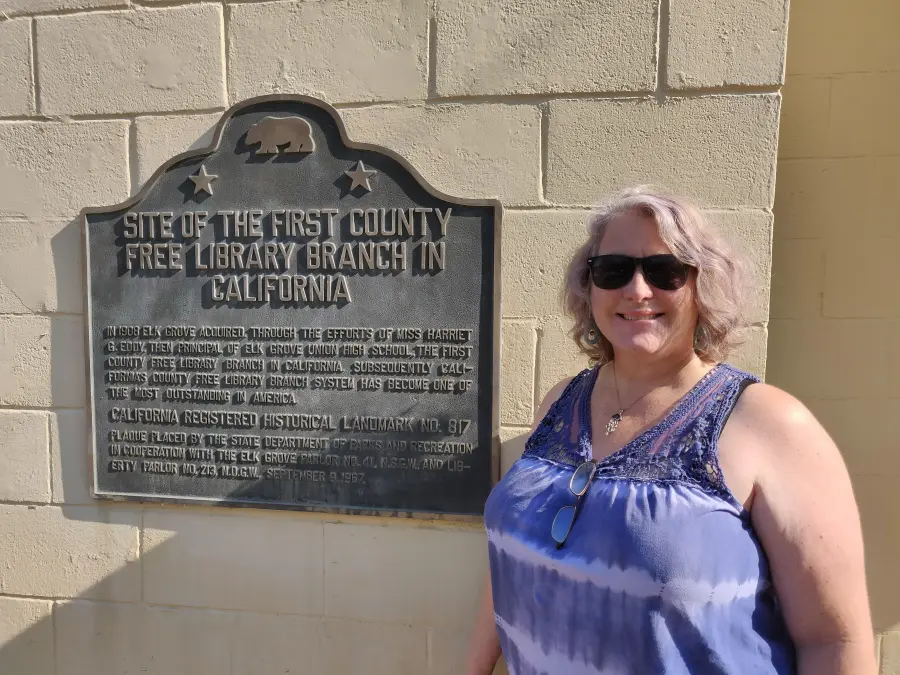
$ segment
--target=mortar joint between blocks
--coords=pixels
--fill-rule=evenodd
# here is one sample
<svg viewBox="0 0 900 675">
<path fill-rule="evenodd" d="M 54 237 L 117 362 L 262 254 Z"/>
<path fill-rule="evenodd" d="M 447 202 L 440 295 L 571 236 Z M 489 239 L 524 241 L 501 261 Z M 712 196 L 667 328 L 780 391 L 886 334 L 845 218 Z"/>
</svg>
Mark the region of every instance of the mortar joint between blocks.
<svg viewBox="0 0 900 675">
<path fill-rule="evenodd" d="M 110 14 L 125 11 L 137 7 L 137 5 L 130 5 L 127 0 L 123 0 L 122 4 L 97 7 L 48 9 L 43 11 L 33 12 L 26 11 L 9 14 L 0 12 L 0 18 L 10 19 L 27 17 L 32 19 L 51 18 L 76 15 L 81 15 Z"/>
<path fill-rule="evenodd" d="M 221 47 L 222 51 L 223 79 L 223 87 L 224 99 L 227 106 L 230 102 L 229 82 L 230 64 L 230 34 L 229 29 L 231 18 L 231 7 L 223 0 L 222 5 L 221 22 L 222 38 Z"/>
<path fill-rule="evenodd" d="M 30 22 L 30 51 L 31 71 L 32 81 L 31 85 L 32 91 L 32 107 L 35 115 L 39 115 L 41 110 L 41 103 L 37 45 L 37 20 L 31 17 Z"/>
<path fill-rule="evenodd" d="M 60 601 L 54 600 L 51 605 L 51 626 L 53 638 L 53 651 L 54 673 L 60 673 L 59 662 L 59 656 L 57 646 L 58 642 L 57 641 L 58 630 L 57 621 L 57 609 Z"/>
<path fill-rule="evenodd" d="M 669 46 L 670 18 L 670 0 L 659 0 L 657 30 L 657 47 L 656 51 L 657 63 L 655 98 L 660 105 L 664 103 L 668 92 L 667 71 L 667 66 Z"/>
<path fill-rule="evenodd" d="M 139 166 L 137 136 L 136 119 L 132 118 L 130 121 L 128 133 L 128 140 L 126 146 L 126 161 L 129 168 L 129 195 L 135 195 L 139 188 Z"/>
<path fill-rule="evenodd" d="M 436 2 L 433 0 L 430 4 L 427 31 L 427 79 L 426 100 L 434 100 L 439 99 L 437 92 L 436 81 L 437 57 L 437 31 Z"/>
<path fill-rule="evenodd" d="M 547 200 L 548 167 L 549 145 L 550 102 L 545 102 L 539 105 L 540 115 L 540 155 L 539 178 L 539 200 L 545 204 Z"/>
<path fill-rule="evenodd" d="M 543 341 L 543 328 L 539 326 L 535 326 L 535 336 L 534 373 L 532 386 L 533 388 L 533 396 L 532 405 L 533 415 L 535 415 L 540 407 L 540 388 L 541 366 L 541 349 Z"/>
<path fill-rule="evenodd" d="M 49 500 L 51 504 L 55 503 L 54 484 L 53 476 L 54 474 L 53 448 L 52 419 L 53 413 L 48 412 L 46 416 L 47 434 L 47 442 L 46 446 L 48 469 L 48 490 Z"/>
</svg>

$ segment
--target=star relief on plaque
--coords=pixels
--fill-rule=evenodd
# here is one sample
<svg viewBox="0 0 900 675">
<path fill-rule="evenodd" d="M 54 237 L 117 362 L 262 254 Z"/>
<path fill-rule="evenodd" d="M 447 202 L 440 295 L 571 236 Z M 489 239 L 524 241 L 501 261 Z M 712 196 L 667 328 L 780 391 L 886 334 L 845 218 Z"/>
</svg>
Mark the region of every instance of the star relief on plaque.
<svg viewBox="0 0 900 675">
<path fill-rule="evenodd" d="M 207 173 L 205 166 L 201 165 L 198 173 L 190 176 L 189 179 L 195 183 L 194 194 L 195 195 L 203 191 L 213 196 L 212 182 L 218 178 L 218 175 L 211 174 Z"/>
<path fill-rule="evenodd" d="M 349 191 L 352 192 L 358 187 L 362 187 L 367 192 L 371 192 L 372 188 L 369 179 L 377 173 L 375 170 L 367 169 L 362 161 L 357 161 L 356 167 L 352 170 L 348 170 L 344 172 L 352 181 Z"/>
</svg>

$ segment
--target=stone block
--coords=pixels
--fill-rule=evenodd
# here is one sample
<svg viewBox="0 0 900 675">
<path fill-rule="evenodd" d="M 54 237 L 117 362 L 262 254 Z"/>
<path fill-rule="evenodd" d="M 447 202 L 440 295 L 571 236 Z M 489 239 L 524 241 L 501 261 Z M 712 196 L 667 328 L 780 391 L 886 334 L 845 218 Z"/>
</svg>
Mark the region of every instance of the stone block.
<svg viewBox="0 0 900 675">
<path fill-rule="evenodd" d="M 0 593 L 70 598 L 78 597 L 120 601 L 137 601 L 140 597 L 140 573 L 138 560 L 140 511 L 89 507 L 33 507 L 3 504 L 0 508 L 0 540 L 7 543 L 0 549 L 0 566 L 4 571 L 0 579 Z"/>
<path fill-rule="evenodd" d="M 777 143 L 779 98 L 776 94 L 669 99 L 662 105 L 652 100 L 578 100 L 550 102 L 546 199 L 555 204 L 592 205 L 611 192 L 639 183 L 654 183 L 697 200 L 702 206 L 771 207 L 774 190 L 774 173 Z"/>
<path fill-rule="evenodd" d="M 82 240 L 78 222 L 12 220 L 0 219 L 0 313 L 56 312 L 79 313 L 83 311 L 83 289 Z"/>
<path fill-rule="evenodd" d="M 465 660 L 469 643 L 468 631 L 430 630 L 429 635 L 429 666 L 427 671 L 428 675 L 457 675 L 465 671 Z M 492 675 L 509 675 L 502 655 Z"/>
<path fill-rule="evenodd" d="M 8 20 L 0 23 L 0 91 L 4 92 L 0 102 L 0 116 L 30 115 L 34 113 L 33 87 L 31 61 L 31 27 L 29 19 Z M 0 13 L 2 13 L 2 3 L 0 3 Z"/>
<path fill-rule="evenodd" d="M 897 132 L 897 121 L 900 116 L 900 72 L 890 73 L 866 73 L 840 76 L 833 80 L 830 114 L 829 135 L 827 147 L 828 155 L 836 157 L 870 155 L 900 155 L 900 136 Z"/>
<path fill-rule="evenodd" d="M 369 675 L 420 675 L 427 670 L 427 633 L 425 629 L 416 626 L 376 623 L 366 623 L 342 620 L 326 619 L 323 624 L 322 655 L 325 662 L 322 673 L 365 673 Z"/>
<path fill-rule="evenodd" d="M 465 105 L 447 105 L 399 107 L 374 107 L 340 110 L 352 140 L 381 144 L 397 152 L 412 164 L 433 187 L 454 197 L 483 198 L 499 198 L 505 207 L 539 203 L 540 185 L 540 111 L 536 106 L 491 104 Z"/>
<path fill-rule="evenodd" d="M 238 672 L 231 669 L 234 617 L 231 613 L 156 607 L 134 604 L 73 601 L 58 604 L 55 611 L 57 652 L 66 657 L 58 659 L 57 675 L 120 675 L 124 673 L 138 673 L 149 675 L 218 675 Z"/>
<path fill-rule="evenodd" d="M 127 155 L 128 122 L 123 120 L 105 120 L 80 122 L 0 122 L 0 182 L 4 187 L 0 200 L 0 217 L 24 217 L 35 221 L 55 218 L 72 219 L 86 206 L 116 204 L 128 196 L 129 175 Z"/>
<path fill-rule="evenodd" d="M 482 581 L 487 569 L 487 547 L 483 529 L 439 529 L 432 526 L 399 523 L 394 520 L 390 526 L 370 524 L 325 523 L 325 617 L 422 626 L 467 626 L 475 613 Z"/>
<path fill-rule="evenodd" d="M 134 186 L 136 192 L 139 187 L 143 185 L 160 166 L 171 158 L 188 150 L 206 147 L 211 143 L 215 126 L 222 115 L 216 114 L 139 117 L 135 120 L 139 186 Z"/>
<path fill-rule="evenodd" d="M 309 617 L 247 613 L 240 613 L 235 615 L 231 640 L 231 669 L 224 671 L 232 675 L 261 675 L 265 674 L 290 675 L 312 675 L 352 671 L 342 671 L 328 670 L 321 645 L 323 629 L 321 619 Z M 356 649 L 353 643 L 343 642 L 343 650 L 352 652 Z"/>
<path fill-rule="evenodd" d="M 425 0 L 360 0 L 350 3 L 337 0 L 328 0 L 321 2 L 278 2 L 234 5 L 229 8 L 229 91 L 233 100 L 273 93 L 302 93 L 333 102 L 396 100 L 424 98 L 427 90 L 427 53 L 428 8 Z"/>
<path fill-rule="evenodd" d="M 865 548 L 867 584 L 869 590 L 872 618 L 875 631 L 880 632 L 900 629 L 896 609 L 900 604 L 900 585 L 896 584 L 897 562 L 900 557 L 900 529 L 896 526 L 900 515 L 900 507 L 895 497 L 897 479 L 893 476 L 852 475 L 854 495 L 859 508 Z M 889 664 L 896 665 L 899 655 L 894 651 L 898 646 L 886 634 L 882 644 L 882 673 L 890 673 Z"/>
<path fill-rule="evenodd" d="M 872 420 L 889 420 L 900 419 L 900 398 L 854 398 L 829 400 L 812 399 L 804 401 L 819 421 L 826 429 L 841 451 L 850 473 L 857 476 L 871 475 L 900 477 L 900 457 L 896 451 L 896 436 L 890 424 L 873 424 Z"/>
<path fill-rule="evenodd" d="M 51 603 L 43 600 L 33 600 L 2 597 L 0 601 L 0 672 L 16 675 L 48 675 L 55 672 L 54 645 L 54 634 Z"/>
<path fill-rule="evenodd" d="M 896 301 L 900 293 L 900 280 L 895 269 L 897 248 L 900 244 L 900 231 L 894 239 L 865 239 L 850 237 L 842 241 L 830 241 L 825 249 L 825 269 L 823 315 L 829 318 L 900 318 L 900 304 Z"/>
<path fill-rule="evenodd" d="M 52 115 L 112 114 L 213 108 L 226 105 L 221 5 L 205 4 L 177 7 L 56 16 L 37 19 L 37 53 L 40 88 L 39 108 L 41 113 Z"/>
<path fill-rule="evenodd" d="M 898 398 L 896 383 L 900 381 L 900 351 L 896 348 L 900 343 L 900 320 L 893 320 L 883 321 L 886 326 L 888 343 L 891 345 L 887 362 L 888 379 L 890 383 L 888 396 L 894 398 Z"/>
<path fill-rule="evenodd" d="M 524 451 L 524 446 L 531 432 L 530 427 L 501 427 L 500 431 L 501 449 L 501 459 L 500 476 L 505 475 L 513 464 L 519 459 Z"/>
<path fill-rule="evenodd" d="M 771 302 L 771 317 L 779 319 L 811 319 L 821 318 L 825 277 L 825 245 L 822 239 L 776 239 L 773 248 Z"/>
<path fill-rule="evenodd" d="M 48 417 L 47 413 L 6 410 L 0 410 L 0 466 L 4 467 L 0 475 L 0 499 L 7 501 L 46 502 L 50 502 Z"/>
<path fill-rule="evenodd" d="M 833 80 L 827 78 L 802 76 L 788 76 L 782 89 L 783 103 L 781 115 L 778 153 L 779 159 L 820 157 L 828 155 L 829 124 Z"/>
<path fill-rule="evenodd" d="M 573 322 L 568 318 L 557 318 L 547 322 L 538 331 L 538 401 L 542 401 L 552 387 L 565 378 L 571 378 L 589 365 L 589 359 L 578 350 L 574 341 L 567 333 Z"/>
<path fill-rule="evenodd" d="M 716 87 L 734 85 L 756 86 L 781 84 L 784 75 L 788 12 L 788 0 L 765 0 L 749 3 L 738 0 L 724 0 L 711 5 L 703 0 L 673 0 L 670 4 L 670 19 L 667 73 L 668 86 L 676 89 Z"/>
<path fill-rule="evenodd" d="M 870 238 L 895 237 L 897 232 L 895 220 L 885 216 L 887 205 L 893 203 L 900 180 L 900 156 L 890 157 L 865 157 L 834 159 L 780 160 L 778 167 L 778 184 L 775 208 L 775 240 L 787 238 L 814 238 L 825 237 L 842 243 L 850 237 Z"/>
<path fill-rule="evenodd" d="M 94 502 L 92 495 L 93 476 L 87 424 L 87 412 L 82 410 L 51 411 L 50 418 L 50 446 L 52 473 L 52 501 L 56 503 L 77 504 L 90 504 Z"/>
<path fill-rule="evenodd" d="M 558 315 L 563 311 L 561 296 L 568 264 L 575 252 L 587 239 L 587 219 L 589 214 L 585 211 L 511 211 L 504 213 L 501 250 L 502 262 L 502 312 L 505 317 L 544 317 Z"/>
<path fill-rule="evenodd" d="M 86 395 L 85 372 L 84 329 L 81 317 L 71 316 L 0 316 L 0 405 L 44 407 L 79 407 L 84 405 Z"/>
<path fill-rule="evenodd" d="M 880 636 L 880 675 L 900 675 L 900 631 L 889 631 Z"/>
<path fill-rule="evenodd" d="M 763 379 L 766 377 L 767 345 L 768 332 L 766 328 L 754 325 L 746 330 L 743 343 L 738 347 L 734 354 L 728 357 L 727 361 L 732 364 Z"/>
<path fill-rule="evenodd" d="M 11 17 L 21 15 L 27 15 L 64 10 L 84 10 L 88 9 L 126 7 L 130 0 L 0 0 L 0 14 Z"/>
<path fill-rule="evenodd" d="M 896 29 L 900 22 L 900 4 L 892 0 L 866 0 L 865 5 L 853 5 L 840 0 L 818 0 L 813 3 L 794 3 L 791 8 L 790 37 L 788 44 L 788 73 L 827 75 L 873 71 L 900 71 L 900 50 L 896 50 Z"/>
<path fill-rule="evenodd" d="M 743 210 L 744 211 L 713 211 L 706 214 L 717 232 L 723 238 L 743 267 L 744 283 L 747 320 L 751 323 L 767 321 L 769 314 L 769 295 L 771 279 L 772 229 L 772 217 L 768 212 Z"/>
<path fill-rule="evenodd" d="M 778 319 L 770 322 L 767 364 L 767 378 L 769 382 L 786 390 L 801 399 L 834 399 L 888 397 L 893 395 L 890 372 L 891 355 L 896 345 L 892 340 L 889 322 L 875 319 L 842 320 L 838 319 Z"/>
<path fill-rule="evenodd" d="M 656 38 L 656 3 L 648 0 L 623 0 L 614 4 L 577 0 L 523 4 L 514 0 L 438 0 L 436 16 L 436 89 L 440 96 L 566 92 L 646 91 L 654 89 L 656 72 L 653 46 Z"/>
<path fill-rule="evenodd" d="M 313 615 L 321 615 L 323 604 L 322 577 L 322 525 L 314 520 L 235 513 L 222 514 L 188 513 L 169 510 L 151 510 L 144 514 L 144 597 L 149 603 Z"/>
<path fill-rule="evenodd" d="M 534 388 L 535 345 L 536 339 L 535 328 L 530 322 L 513 321 L 505 320 L 502 327 L 502 348 L 500 407 L 501 424 L 530 424 L 533 412 Z"/>
</svg>

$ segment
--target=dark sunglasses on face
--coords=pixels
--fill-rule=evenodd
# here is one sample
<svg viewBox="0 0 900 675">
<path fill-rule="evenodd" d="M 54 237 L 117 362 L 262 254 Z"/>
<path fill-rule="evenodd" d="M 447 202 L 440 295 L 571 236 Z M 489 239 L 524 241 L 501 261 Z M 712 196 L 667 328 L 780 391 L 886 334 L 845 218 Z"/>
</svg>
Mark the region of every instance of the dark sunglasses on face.
<svg viewBox="0 0 900 675">
<path fill-rule="evenodd" d="M 582 500 L 593 477 L 597 468 L 596 462 L 588 459 L 576 468 L 569 482 L 569 491 L 577 497 L 575 504 L 562 507 L 555 516 L 551 526 L 551 535 L 555 542 L 557 550 L 562 548 L 570 532 L 580 510 Z"/>
<path fill-rule="evenodd" d="M 590 257 L 587 261 L 593 283 L 600 289 L 613 290 L 626 286 L 632 279 L 637 268 L 640 267 L 647 282 L 658 289 L 668 291 L 677 290 L 684 286 L 688 278 L 690 267 L 671 254 L 654 255 L 638 258 L 622 255 L 609 254 Z"/>
</svg>

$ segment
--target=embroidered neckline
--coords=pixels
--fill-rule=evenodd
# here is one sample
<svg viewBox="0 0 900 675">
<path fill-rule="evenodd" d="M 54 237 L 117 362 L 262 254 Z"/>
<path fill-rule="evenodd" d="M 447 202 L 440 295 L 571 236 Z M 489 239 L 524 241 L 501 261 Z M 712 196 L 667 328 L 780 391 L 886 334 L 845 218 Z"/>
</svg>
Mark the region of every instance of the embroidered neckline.
<svg viewBox="0 0 900 675">
<path fill-rule="evenodd" d="M 598 467 L 605 465 L 607 461 L 621 454 L 628 454 L 629 446 L 644 444 L 647 438 L 656 436 L 670 427 L 675 422 L 681 419 L 682 409 L 697 399 L 714 374 L 724 365 L 718 362 L 671 406 L 669 410 L 659 421 L 636 436 L 627 443 L 618 448 L 598 461 Z M 579 403 L 579 417 L 585 422 L 580 425 L 579 451 L 583 459 L 590 459 L 593 455 L 593 440 L 592 415 L 590 409 L 590 403 L 594 388 L 599 375 L 600 366 L 595 366 L 589 375 L 584 385 L 583 390 Z"/>
<path fill-rule="evenodd" d="M 727 416 L 723 412 L 730 410 L 745 381 L 757 382 L 759 378 L 725 363 L 715 366 L 675 403 L 662 419 L 627 443 L 597 462 L 596 479 L 623 479 L 664 484 L 680 483 L 690 485 L 740 507 L 725 483 L 717 457 L 718 435 Z M 523 457 L 544 461 L 572 470 L 591 456 L 590 395 L 599 373 L 599 367 L 584 370 L 574 377 L 527 440 Z M 573 439 L 573 423 L 586 417 L 587 421 L 578 425 L 578 430 Z"/>
</svg>

